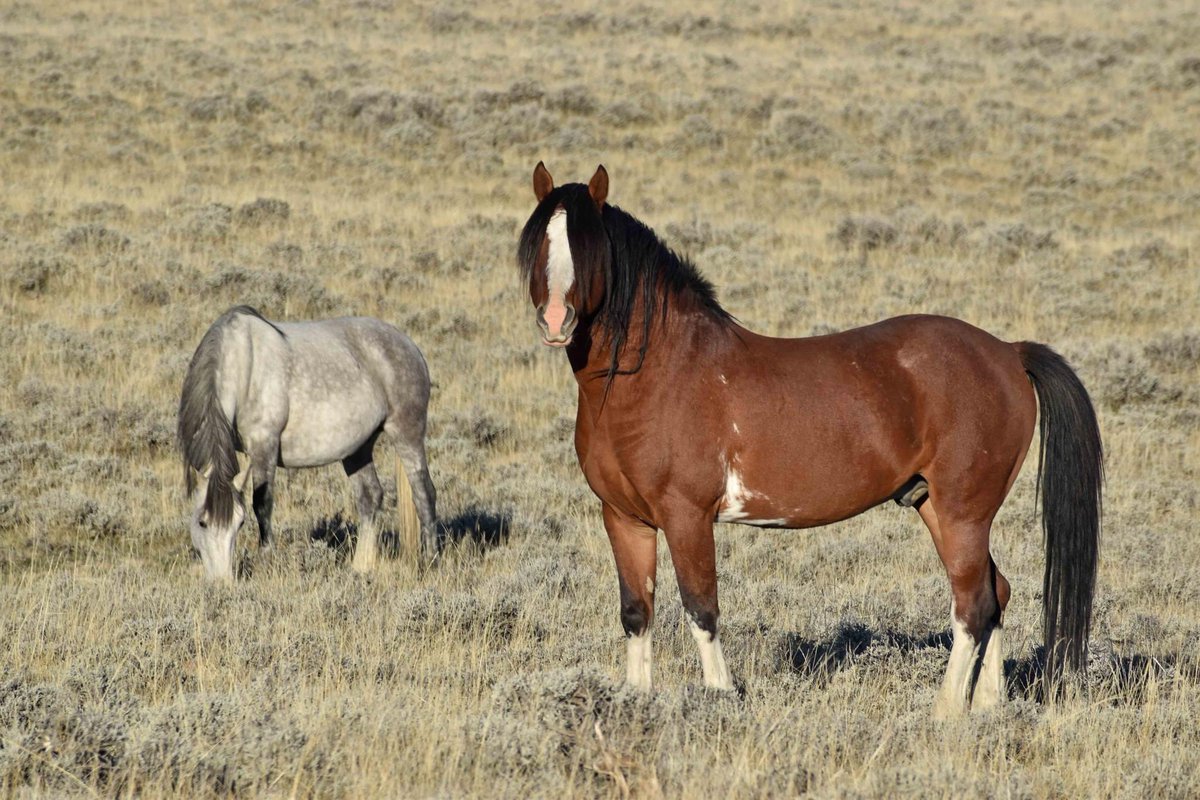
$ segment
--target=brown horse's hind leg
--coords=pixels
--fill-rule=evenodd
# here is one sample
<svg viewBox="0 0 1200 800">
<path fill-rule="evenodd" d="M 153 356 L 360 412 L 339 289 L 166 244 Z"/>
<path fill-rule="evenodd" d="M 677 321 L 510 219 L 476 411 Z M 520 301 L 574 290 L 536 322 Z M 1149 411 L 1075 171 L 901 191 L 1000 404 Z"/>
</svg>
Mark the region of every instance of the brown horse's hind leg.
<svg viewBox="0 0 1200 800">
<path fill-rule="evenodd" d="M 619 582 L 622 625 L 627 638 L 627 682 L 636 687 L 647 690 L 652 689 L 652 663 L 651 630 L 653 620 L 657 545 L 657 533 L 656 529 L 605 504 L 603 508 L 604 522 L 616 562 Z"/>
<path fill-rule="evenodd" d="M 668 521 L 664 531 L 675 569 L 683 607 L 688 618 L 689 626 L 698 646 L 705 686 L 728 691 L 735 688 L 724 658 L 717 628 L 719 613 L 715 556 L 715 544 L 712 525 L 713 514 L 704 515 L 687 514 Z"/>
<path fill-rule="evenodd" d="M 932 499 L 917 509 L 929 529 L 951 582 L 952 598 L 951 612 L 954 641 L 946 673 L 935 707 L 935 715 L 942 718 L 958 715 L 973 707 L 979 709 L 993 707 L 1004 699 L 1003 656 L 1001 618 L 1009 596 L 1009 584 L 996 567 L 988 549 L 990 524 L 966 523 L 940 519 Z"/>
</svg>

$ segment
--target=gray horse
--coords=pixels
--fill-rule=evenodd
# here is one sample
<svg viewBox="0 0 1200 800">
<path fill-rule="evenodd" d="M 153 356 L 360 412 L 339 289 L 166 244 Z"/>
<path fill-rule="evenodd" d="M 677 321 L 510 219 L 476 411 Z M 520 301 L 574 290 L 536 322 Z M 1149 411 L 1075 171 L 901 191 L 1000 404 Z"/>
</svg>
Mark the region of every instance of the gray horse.
<svg viewBox="0 0 1200 800">
<path fill-rule="evenodd" d="M 195 499 L 190 532 L 209 578 L 232 580 L 235 536 L 246 518 L 242 493 L 247 477 L 252 477 L 254 511 L 258 522 L 260 548 L 271 545 L 272 491 L 276 467 L 314 467 L 340 460 L 356 491 L 360 528 L 352 564 L 357 571 L 369 571 L 376 564 L 378 519 L 383 493 L 373 462 L 373 448 L 381 431 L 386 431 L 395 445 L 409 482 L 421 527 L 421 547 L 426 560 L 433 557 L 437 549 L 435 491 L 429 476 L 424 445 L 430 381 L 423 355 L 407 336 L 378 319 L 359 317 L 276 324 L 246 305 L 226 311 L 207 331 L 193 356 L 183 385 L 178 427 L 188 493 Z M 239 472 L 238 451 L 249 456 L 247 470 Z"/>
</svg>

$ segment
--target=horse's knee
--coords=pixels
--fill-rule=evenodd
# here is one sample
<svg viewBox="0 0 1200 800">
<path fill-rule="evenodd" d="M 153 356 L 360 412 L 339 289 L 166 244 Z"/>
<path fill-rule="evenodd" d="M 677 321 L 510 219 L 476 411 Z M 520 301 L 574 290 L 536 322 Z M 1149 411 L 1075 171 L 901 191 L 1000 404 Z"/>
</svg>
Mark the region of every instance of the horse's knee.
<svg viewBox="0 0 1200 800">
<path fill-rule="evenodd" d="M 381 508 L 384 492 L 377 479 L 367 475 L 356 475 L 354 481 L 356 492 L 356 502 L 360 516 L 369 517 L 375 514 Z"/>
<path fill-rule="evenodd" d="M 623 629 L 627 635 L 642 635 L 651 625 L 653 614 L 653 595 L 648 581 L 645 587 L 634 588 L 625 582 L 624 578 L 620 578 L 620 616 Z"/>
<path fill-rule="evenodd" d="M 715 586 L 707 590 L 694 591 L 681 579 L 680 586 L 680 592 L 683 608 L 691 623 L 697 628 L 707 632 L 712 636 L 716 636 L 719 613 Z"/>
<path fill-rule="evenodd" d="M 622 601 L 620 614 L 622 626 L 627 635 L 642 635 L 649 626 L 651 618 L 651 611 L 640 598 L 633 598 Z"/>
<path fill-rule="evenodd" d="M 270 484 L 264 480 L 261 482 L 256 482 L 253 488 L 252 499 L 254 510 L 256 515 L 269 514 L 273 503 L 272 488 Z"/>
</svg>

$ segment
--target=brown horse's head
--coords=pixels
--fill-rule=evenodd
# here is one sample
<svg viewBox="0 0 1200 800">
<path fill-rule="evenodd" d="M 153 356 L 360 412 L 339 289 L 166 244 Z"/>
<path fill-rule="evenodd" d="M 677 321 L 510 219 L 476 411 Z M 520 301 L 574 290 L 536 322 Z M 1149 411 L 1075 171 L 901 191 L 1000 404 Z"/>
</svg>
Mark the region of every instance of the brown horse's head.
<svg viewBox="0 0 1200 800">
<path fill-rule="evenodd" d="M 567 184 L 556 188 L 548 171 L 540 161 L 533 172 L 533 189 L 539 203 L 522 232 L 518 253 L 518 262 L 529 281 L 530 295 L 544 344 L 559 347 L 569 346 L 582 319 L 586 323 L 597 313 L 603 302 L 610 257 L 609 246 L 602 218 L 608 189 L 608 176 L 603 166 L 599 166 L 588 184 Z"/>
</svg>

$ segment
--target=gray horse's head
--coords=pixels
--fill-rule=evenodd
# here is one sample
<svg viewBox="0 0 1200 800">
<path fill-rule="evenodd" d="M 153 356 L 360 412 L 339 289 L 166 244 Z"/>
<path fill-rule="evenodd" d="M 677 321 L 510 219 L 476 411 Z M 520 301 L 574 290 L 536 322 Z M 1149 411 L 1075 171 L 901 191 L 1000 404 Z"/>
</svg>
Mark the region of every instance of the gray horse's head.
<svg viewBox="0 0 1200 800">
<path fill-rule="evenodd" d="M 244 472 L 234 478 L 233 485 L 234 489 L 232 515 L 226 523 L 215 518 L 205 506 L 211 469 L 200 475 L 193 498 L 194 502 L 190 525 L 192 544 L 200 555 L 207 578 L 214 580 L 232 581 L 234 577 L 233 553 L 236 536 L 246 517 L 242 491 L 248 472 Z"/>
</svg>

